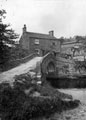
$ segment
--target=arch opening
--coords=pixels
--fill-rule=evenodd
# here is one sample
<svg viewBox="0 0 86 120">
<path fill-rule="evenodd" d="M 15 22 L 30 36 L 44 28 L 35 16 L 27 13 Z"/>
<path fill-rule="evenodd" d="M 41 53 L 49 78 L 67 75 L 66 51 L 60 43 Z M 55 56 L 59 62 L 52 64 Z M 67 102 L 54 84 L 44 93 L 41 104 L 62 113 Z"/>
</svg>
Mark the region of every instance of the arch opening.
<svg viewBox="0 0 86 120">
<path fill-rule="evenodd" d="M 55 64 L 53 62 L 49 62 L 51 63 L 48 63 L 47 68 L 47 74 L 50 74 L 55 73 Z"/>
<path fill-rule="evenodd" d="M 51 63 L 48 63 L 47 69 L 47 73 L 46 80 L 50 85 L 54 87 L 53 83 L 56 78 L 56 66 L 53 62 L 49 62 Z"/>
</svg>

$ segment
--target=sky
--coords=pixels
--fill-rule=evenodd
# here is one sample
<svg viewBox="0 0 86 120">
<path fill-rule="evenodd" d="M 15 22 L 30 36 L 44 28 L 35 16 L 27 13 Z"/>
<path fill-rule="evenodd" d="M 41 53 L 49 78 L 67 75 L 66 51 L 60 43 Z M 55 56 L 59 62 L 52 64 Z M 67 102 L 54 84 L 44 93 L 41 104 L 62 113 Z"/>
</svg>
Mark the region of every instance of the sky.
<svg viewBox="0 0 86 120">
<path fill-rule="evenodd" d="M 51 30 L 54 30 L 55 37 L 72 37 L 76 35 L 80 35 L 85 36 L 86 34 L 86 0 L 0 0 L 0 7 L 1 9 L 5 9 L 7 13 L 5 21 L 6 23 L 10 23 L 11 27 L 15 30 L 15 32 L 21 35 L 22 33 L 22 29 L 24 24 L 26 24 L 28 33 L 29 32 L 33 32 L 42 33 L 49 34 L 47 33 Z"/>
</svg>

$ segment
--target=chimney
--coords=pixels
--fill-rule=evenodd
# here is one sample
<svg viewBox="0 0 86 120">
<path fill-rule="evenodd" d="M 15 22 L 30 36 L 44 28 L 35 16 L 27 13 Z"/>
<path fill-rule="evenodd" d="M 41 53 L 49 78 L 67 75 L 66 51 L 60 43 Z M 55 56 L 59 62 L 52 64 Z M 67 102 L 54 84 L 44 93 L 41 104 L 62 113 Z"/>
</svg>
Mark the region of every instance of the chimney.
<svg viewBox="0 0 86 120">
<path fill-rule="evenodd" d="M 23 31 L 23 33 L 26 33 L 27 29 L 26 24 L 24 24 Z"/>
<path fill-rule="evenodd" d="M 54 31 L 52 30 L 53 31 L 49 31 L 49 35 L 52 36 L 54 36 Z"/>
</svg>

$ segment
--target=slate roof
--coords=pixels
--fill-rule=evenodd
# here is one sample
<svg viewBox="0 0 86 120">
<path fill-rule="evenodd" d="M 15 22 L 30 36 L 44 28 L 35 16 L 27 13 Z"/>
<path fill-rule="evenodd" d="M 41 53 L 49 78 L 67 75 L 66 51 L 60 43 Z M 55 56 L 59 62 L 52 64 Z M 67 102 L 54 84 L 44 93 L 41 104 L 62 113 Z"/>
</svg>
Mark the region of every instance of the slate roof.
<svg viewBox="0 0 86 120">
<path fill-rule="evenodd" d="M 52 40 L 57 40 L 57 38 L 53 36 L 51 36 L 48 34 L 44 34 L 31 32 L 26 32 L 30 38 L 34 38 L 47 39 L 52 39 L 50 40 L 54 39 Z"/>
</svg>

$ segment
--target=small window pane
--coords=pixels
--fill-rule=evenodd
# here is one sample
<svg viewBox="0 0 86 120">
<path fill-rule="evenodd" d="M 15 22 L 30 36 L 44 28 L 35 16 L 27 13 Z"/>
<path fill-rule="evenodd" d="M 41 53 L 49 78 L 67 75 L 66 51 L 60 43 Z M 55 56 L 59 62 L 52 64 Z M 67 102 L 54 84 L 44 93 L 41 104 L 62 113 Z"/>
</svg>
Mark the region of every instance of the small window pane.
<svg viewBox="0 0 86 120">
<path fill-rule="evenodd" d="M 35 39 L 35 44 L 39 44 L 39 39 Z"/>
</svg>

